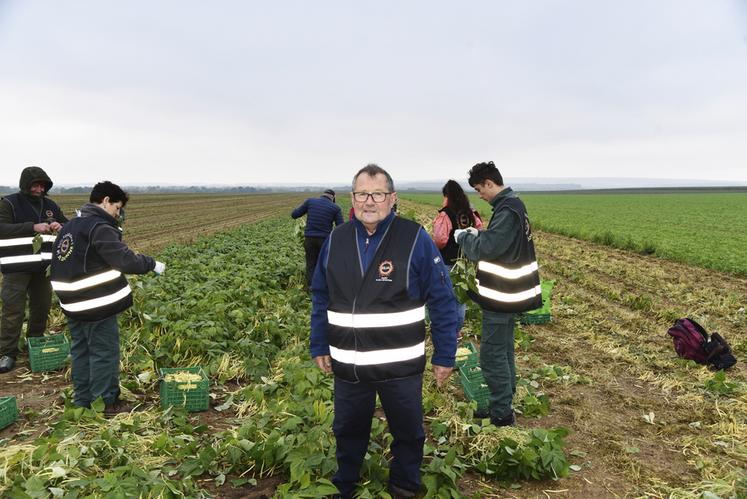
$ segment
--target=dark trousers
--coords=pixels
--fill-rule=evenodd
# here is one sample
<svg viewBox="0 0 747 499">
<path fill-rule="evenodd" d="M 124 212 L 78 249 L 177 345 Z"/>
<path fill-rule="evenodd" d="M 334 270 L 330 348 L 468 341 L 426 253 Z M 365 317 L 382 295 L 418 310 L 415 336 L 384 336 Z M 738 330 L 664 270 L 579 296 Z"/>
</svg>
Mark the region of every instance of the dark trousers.
<svg viewBox="0 0 747 499">
<path fill-rule="evenodd" d="M 516 377 L 514 351 L 514 338 L 515 314 L 491 312 L 483 310 L 483 317 L 480 356 L 480 366 L 490 393 L 490 413 L 491 417 L 498 419 L 508 416 L 512 411 L 513 396 L 516 390 Z"/>
<path fill-rule="evenodd" d="M 314 237 L 306 236 L 304 240 L 304 245 L 306 261 L 306 274 L 307 286 L 310 286 L 322 246 L 326 238 L 322 237 Z"/>
<path fill-rule="evenodd" d="M 117 401 L 119 394 L 119 368 L 120 356 L 119 333 L 116 315 L 97 321 L 79 321 L 68 317 L 68 324 L 71 334 L 72 377 L 74 390 L 74 404 L 81 407 L 90 407 L 91 402 L 101 396 L 106 405 L 111 405 Z"/>
<path fill-rule="evenodd" d="M 19 352 L 18 346 L 26 311 L 27 300 L 29 307 L 29 314 L 27 332 L 27 337 L 43 336 L 47 326 L 48 315 L 51 305 L 51 287 L 49 279 L 43 272 L 31 273 L 20 272 L 3 274 L 1 295 L 2 303 L 2 315 L 0 329 L 0 357 L 5 355 L 15 358 Z"/>
<path fill-rule="evenodd" d="M 338 469 L 332 480 L 343 497 L 351 497 L 358 479 L 361 466 L 368 447 L 377 392 L 385 413 L 390 432 L 393 437 L 391 448 L 393 458 L 390 464 L 390 484 L 406 490 L 417 491 L 421 485 L 420 467 L 423 459 L 423 447 L 425 439 L 422 406 L 422 374 L 397 380 L 369 383 L 351 383 L 335 378 L 334 393 L 334 419 L 333 426 L 337 447 L 336 454 Z"/>
</svg>

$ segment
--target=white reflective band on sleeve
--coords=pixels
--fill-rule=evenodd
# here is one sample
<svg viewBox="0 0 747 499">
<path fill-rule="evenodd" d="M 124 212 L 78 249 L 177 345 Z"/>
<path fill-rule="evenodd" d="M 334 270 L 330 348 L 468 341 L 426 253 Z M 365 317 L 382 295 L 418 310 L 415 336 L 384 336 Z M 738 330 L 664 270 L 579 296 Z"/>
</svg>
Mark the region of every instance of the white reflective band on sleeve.
<svg viewBox="0 0 747 499">
<path fill-rule="evenodd" d="M 75 303 L 64 304 L 60 301 L 60 306 L 65 310 L 72 312 L 79 312 L 99 308 L 114 303 L 130 294 L 132 292 L 128 284 L 127 286 L 116 292 L 110 295 Z"/>
<path fill-rule="evenodd" d="M 111 270 L 106 272 L 69 283 L 60 281 L 51 281 L 51 284 L 54 291 L 77 291 L 88 288 L 114 280 L 121 276 L 121 272 L 115 270 Z"/>
<path fill-rule="evenodd" d="M 0 265 L 6 265 L 23 263 L 40 262 L 46 260 L 51 260 L 52 256 L 52 253 L 40 253 L 38 254 L 30 255 L 26 255 L 6 257 L 0 258 Z"/>
<path fill-rule="evenodd" d="M 413 346 L 395 349 L 390 349 L 362 352 L 351 350 L 342 350 L 330 345 L 330 354 L 333 359 L 339 362 L 349 364 L 354 364 L 359 366 L 383 364 L 411 360 L 425 355 L 425 342 L 421 342 Z"/>
<path fill-rule="evenodd" d="M 516 293 L 503 293 L 481 286 L 477 281 L 477 288 L 480 295 L 493 300 L 506 303 L 512 303 L 519 302 L 541 295 L 541 287 L 540 285 L 528 290 Z"/>
<path fill-rule="evenodd" d="M 23 238 L 0 239 L 0 247 L 6 247 L 33 244 L 34 237 L 21 237 Z M 51 235 L 41 235 L 42 242 L 54 242 L 57 236 Z"/>
<path fill-rule="evenodd" d="M 328 322 L 333 325 L 350 328 L 370 328 L 400 326 L 417 322 L 425 319 L 425 306 L 403 312 L 368 314 L 350 314 L 328 311 Z"/>
<path fill-rule="evenodd" d="M 506 279 L 518 279 L 526 276 L 538 270 L 538 265 L 536 261 L 517 269 L 511 269 L 503 267 L 493 263 L 483 261 L 479 261 L 478 265 L 478 269 Z"/>
</svg>

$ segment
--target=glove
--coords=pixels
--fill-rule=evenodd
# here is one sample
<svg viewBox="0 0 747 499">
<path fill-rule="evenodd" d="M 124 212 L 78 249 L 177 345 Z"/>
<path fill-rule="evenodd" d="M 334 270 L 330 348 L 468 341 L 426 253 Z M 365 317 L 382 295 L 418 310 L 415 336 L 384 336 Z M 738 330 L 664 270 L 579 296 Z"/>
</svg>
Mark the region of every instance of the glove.
<svg viewBox="0 0 747 499">
<path fill-rule="evenodd" d="M 455 242 L 459 243 L 459 236 L 463 233 L 468 233 L 477 236 L 479 232 L 478 231 L 475 227 L 470 227 L 466 229 L 458 229 L 454 231 L 454 238 Z"/>
<path fill-rule="evenodd" d="M 154 269 L 153 269 L 156 274 L 161 275 L 165 270 L 166 266 L 163 262 L 156 261 Z"/>
</svg>

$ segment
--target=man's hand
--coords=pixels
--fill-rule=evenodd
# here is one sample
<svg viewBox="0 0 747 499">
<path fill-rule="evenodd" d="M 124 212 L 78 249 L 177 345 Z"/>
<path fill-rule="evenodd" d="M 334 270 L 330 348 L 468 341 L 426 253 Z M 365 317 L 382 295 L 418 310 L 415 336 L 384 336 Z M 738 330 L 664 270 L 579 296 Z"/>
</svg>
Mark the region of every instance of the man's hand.
<svg viewBox="0 0 747 499">
<path fill-rule="evenodd" d="M 314 360 L 319 368 L 325 373 L 328 374 L 332 372 L 331 355 L 323 355 L 321 356 L 314 357 Z"/>
<path fill-rule="evenodd" d="M 33 228 L 34 232 L 42 234 L 49 233 L 50 231 L 50 224 L 46 223 L 36 223 L 38 224 L 34 224 Z"/>
<path fill-rule="evenodd" d="M 62 227 L 62 226 L 58 221 L 57 223 L 56 221 L 49 224 L 49 229 L 54 233 L 58 232 Z"/>
<path fill-rule="evenodd" d="M 454 368 L 439 366 L 434 364 L 432 367 L 434 376 L 435 376 L 437 387 L 441 387 L 450 375 L 453 369 Z"/>
</svg>

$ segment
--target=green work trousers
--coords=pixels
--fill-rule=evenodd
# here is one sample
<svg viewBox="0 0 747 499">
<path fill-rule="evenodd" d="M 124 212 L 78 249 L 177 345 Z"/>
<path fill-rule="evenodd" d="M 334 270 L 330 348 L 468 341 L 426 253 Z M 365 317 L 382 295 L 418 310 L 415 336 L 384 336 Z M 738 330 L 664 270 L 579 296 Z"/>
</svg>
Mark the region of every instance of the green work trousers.
<svg viewBox="0 0 747 499">
<path fill-rule="evenodd" d="M 106 405 L 111 405 L 117 402 L 119 395 L 119 370 L 120 356 L 119 331 L 116 314 L 100 321 L 80 321 L 68 317 L 68 324 L 71 334 L 72 377 L 74 392 L 74 404 L 80 407 L 90 407 L 91 402 L 101 397 Z"/>
<path fill-rule="evenodd" d="M 0 356 L 8 356 L 16 358 L 19 352 L 19 341 L 26 312 L 27 301 L 29 306 L 27 337 L 36 337 L 44 335 L 47 325 L 48 316 L 51 305 L 51 287 L 49 279 L 43 272 L 32 273 L 18 272 L 3 274 L 0 296 L 2 300 L 2 315 L 0 327 Z"/>
<path fill-rule="evenodd" d="M 480 366 L 490 393 L 490 417 L 496 419 L 501 419 L 511 414 L 513 395 L 516 390 L 516 377 L 514 353 L 514 336 L 515 314 L 501 313 L 483 310 L 483 317 L 480 356 Z"/>
</svg>

